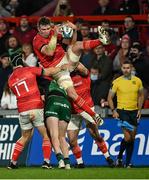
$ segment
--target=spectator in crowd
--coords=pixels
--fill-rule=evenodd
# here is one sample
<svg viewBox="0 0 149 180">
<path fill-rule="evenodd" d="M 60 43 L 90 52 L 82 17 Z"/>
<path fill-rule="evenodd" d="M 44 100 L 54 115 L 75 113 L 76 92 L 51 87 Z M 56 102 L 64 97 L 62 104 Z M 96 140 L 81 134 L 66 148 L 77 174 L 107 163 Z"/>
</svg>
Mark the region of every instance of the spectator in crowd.
<svg viewBox="0 0 149 180">
<path fill-rule="evenodd" d="M 145 57 L 147 63 L 149 63 L 149 39 L 146 43 L 145 49 L 143 53 Z"/>
<path fill-rule="evenodd" d="M 31 27 L 28 20 L 28 17 L 24 15 L 25 16 L 21 16 L 20 20 L 20 24 L 16 29 L 13 34 L 18 40 L 20 44 L 28 43 L 32 43 L 34 37 L 37 33 L 36 30 Z"/>
<path fill-rule="evenodd" d="M 100 71 L 100 81 L 105 81 L 109 83 L 111 82 L 112 76 L 112 61 L 105 53 L 105 49 L 103 45 L 100 45 L 93 49 L 94 53 L 93 57 L 90 61 L 90 67 L 92 67 L 92 65 L 97 64 Z"/>
<path fill-rule="evenodd" d="M 101 80 L 101 74 L 100 70 L 98 66 L 98 64 L 94 64 L 91 68 L 90 72 L 91 84 L 91 94 L 94 104 L 95 105 L 99 106 L 103 106 L 103 102 L 106 106 L 107 97 L 110 86 L 110 83 Z"/>
<path fill-rule="evenodd" d="M 139 34 L 137 28 L 135 26 L 135 21 L 132 16 L 127 16 L 126 18 L 125 16 L 124 22 L 125 30 L 124 34 L 127 34 L 130 38 L 130 39 L 132 42 L 139 41 Z"/>
<path fill-rule="evenodd" d="M 149 12 L 149 1 L 147 0 L 142 0 L 140 4 L 140 8 L 141 14 L 148 14 Z"/>
<path fill-rule="evenodd" d="M 73 16 L 74 14 L 72 11 L 69 1 L 70 0 L 59 0 L 55 10 L 53 14 L 53 16 Z"/>
<path fill-rule="evenodd" d="M 123 0 L 118 9 L 118 14 L 129 14 L 127 15 L 132 14 L 139 14 L 140 13 L 140 9 L 139 5 L 138 0 L 135 0 L 135 4 L 134 1 L 130 0 Z"/>
<path fill-rule="evenodd" d="M 19 5 L 16 10 L 16 16 L 21 16 L 25 14 L 28 15 L 30 15 L 39 10 L 46 5 L 51 1 L 53 0 L 31 0 L 33 1 L 29 0 L 19 0 Z"/>
<path fill-rule="evenodd" d="M 78 37 L 77 40 L 80 41 L 90 39 L 97 39 L 98 35 L 96 34 L 98 33 L 90 32 L 90 23 L 89 25 L 86 21 L 86 24 L 85 22 L 81 25 L 80 30 L 81 37 Z"/>
<path fill-rule="evenodd" d="M 10 17 L 11 15 L 12 14 L 8 12 L 3 6 L 3 2 L 4 1 L 0 0 L 0 17 Z"/>
<path fill-rule="evenodd" d="M 17 109 L 17 102 L 16 97 L 11 91 L 9 88 L 8 84 L 6 82 L 6 86 L 5 86 L 3 94 L 1 100 L 1 108 L 4 109 Z"/>
<path fill-rule="evenodd" d="M 146 46 L 147 42 L 149 39 L 149 26 L 144 26 L 139 29 L 140 31 L 140 41 L 144 48 Z M 147 16 L 147 25 L 149 25 L 149 13 Z"/>
<path fill-rule="evenodd" d="M 19 4 L 18 0 L 10 0 L 8 4 L 9 5 L 5 5 L 7 6 L 5 7 L 7 11 L 9 11 L 11 15 L 12 16 L 16 16 L 16 10 Z"/>
<path fill-rule="evenodd" d="M 23 58 L 25 63 L 29 66 L 30 66 L 34 67 L 37 66 L 37 59 L 33 51 L 32 45 L 30 44 L 23 44 L 22 49 L 23 53 L 23 57 L 25 58 Z"/>
<path fill-rule="evenodd" d="M 18 56 L 19 57 L 17 58 L 22 57 L 22 48 L 19 43 L 16 37 L 14 36 L 10 36 L 7 40 L 6 44 L 8 51 L 8 53 L 10 57 L 11 61 L 13 61 L 14 57 Z"/>
<path fill-rule="evenodd" d="M 127 34 L 123 36 L 121 40 L 121 43 L 120 48 L 114 59 L 113 64 L 113 68 L 115 75 L 115 77 L 119 76 L 121 73 L 121 67 L 123 63 L 127 60 L 128 60 L 129 51 L 130 45 L 130 39 L 128 35 Z"/>
<path fill-rule="evenodd" d="M 111 8 L 110 4 L 110 0 L 98 0 L 99 7 L 94 10 L 92 14 L 93 15 L 107 15 L 114 14 L 115 13 L 114 9 Z"/>
<path fill-rule="evenodd" d="M 105 55 L 105 47 L 104 49 L 103 45 L 97 46 L 99 47 L 94 48 L 94 57 L 91 61 L 91 74 L 94 74 L 92 75 L 91 76 L 92 83 L 91 85 L 91 89 L 93 101 L 95 102 L 95 105 L 101 105 L 102 102 L 103 104 L 103 100 L 106 101 L 107 95 L 110 87 L 110 83 L 112 78 L 112 62 L 109 57 Z M 97 76 L 92 76 L 95 75 Z M 97 97 L 98 95 L 98 99 Z"/>
<path fill-rule="evenodd" d="M 5 53 L 1 55 L 0 60 L 1 65 L 0 70 L 0 77 L 2 77 L 0 81 L 0 101 L 4 90 L 4 88 L 9 76 L 12 72 L 12 67 L 10 65 L 9 59 L 9 55 L 6 53 Z"/>
<path fill-rule="evenodd" d="M 9 29 L 8 25 L 6 21 L 2 19 L 0 19 L 0 55 L 4 53 L 5 51 L 6 53 L 6 49 L 7 50 L 5 45 L 6 43 L 6 39 L 10 36 Z"/>
<path fill-rule="evenodd" d="M 130 59 L 132 63 L 135 71 L 136 75 L 137 76 L 142 80 L 145 91 L 145 100 L 148 97 L 149 93 L 149 66 L 148 59 L 147 61 L 143 55 L 142 51 L 142 47 L 141 47 L 140 43 L 136 42 L 134 42 L 130 50 L 129 57 L 129 61 Z"/>
</svg>

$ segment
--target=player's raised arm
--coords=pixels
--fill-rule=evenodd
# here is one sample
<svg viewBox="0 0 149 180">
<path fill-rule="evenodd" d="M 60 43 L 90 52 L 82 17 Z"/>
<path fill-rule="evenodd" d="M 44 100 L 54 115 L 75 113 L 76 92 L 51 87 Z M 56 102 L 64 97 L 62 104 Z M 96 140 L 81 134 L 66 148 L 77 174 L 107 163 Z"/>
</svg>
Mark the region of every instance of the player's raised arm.
<svg viewBox="0 0 149 180">
<path fill-rule="evenodd" d="M 65 71 L 67 69 L 69 69 L 69 64 L 65 64 L 59 67 L 55 67 L 45 68 L 43 71 L 43 75 L 47 76 L 51 76 L 55 74 L 59 73 L 59 72 L 64 70 Z"/>
<path fill-rule="evenodd" d="M 42 53 L 49 56 L 53 56 L 56 48 L 57 42 L 57 36 L 58 35 L 54 34 L 49 41 L 48 44 L 43 46 L 41 50 Z"/>
<path fill-rule="evenodd" d="M 38 27 L 39 35 L 41 35 L 42 39 L 39 40 L 38 47 L 36 48 L 40 49 L 41 53 L 48 56 L 53 56 L 56 48 L 57 42 L 57 35 L 58 33 L 56 28 L 51 25 L 51 21 L 50 19 L 45 17 L 41 17 L 37 25 Z M 46 39 L 46 41 L 43 41 L 43 38 Z M 37 47 L 37 44 L 36 45 Z"/>
</svg>

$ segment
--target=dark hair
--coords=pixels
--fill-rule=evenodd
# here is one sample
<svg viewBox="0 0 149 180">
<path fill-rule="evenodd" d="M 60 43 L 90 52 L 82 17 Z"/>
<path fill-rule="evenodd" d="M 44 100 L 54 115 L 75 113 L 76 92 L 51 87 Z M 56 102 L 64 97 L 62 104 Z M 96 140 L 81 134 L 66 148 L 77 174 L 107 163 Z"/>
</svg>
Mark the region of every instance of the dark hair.
<svg viewBox="0 0 149 180">
<path fill-rule="evenodd" d="M 99 70 L 98 64 L 96 63 L 94 63 L 91 67 L 91 69 L 95 69 Z"/>
<path fill-rule="evenodd" d="M 125 61 L 124 61 L 122 65 L 125 64 L 127 64 L 132 65 L 131 61 L 127 60 Z"/>
<path fill-rule="evenodd" d="M 38 24 L 38 28 L 40 25 L 51 25 L 51 21 L 50 18 L 49 18 L 45 16 L 41 17 L 38 21 L 37 26 Z"/>
<path fill-rule="evenodd" d="M 123 19 L 130 18 L 131 18 L 134 23 L 135 21 L 134 19 L 133 16 L 129 15 L 127 16 Z"/>
<path fill-rule="evenodd" d="M 9 49 L 10 48 L 9 44 L 9 40 L 12 38 L 15 38 L 17 42 L 17 47 L 20 47 L 20 43 L 17 37 L 13 35 L 11 35 L 6 39 L 5 44 L 6 48 Z"/>
</svg>

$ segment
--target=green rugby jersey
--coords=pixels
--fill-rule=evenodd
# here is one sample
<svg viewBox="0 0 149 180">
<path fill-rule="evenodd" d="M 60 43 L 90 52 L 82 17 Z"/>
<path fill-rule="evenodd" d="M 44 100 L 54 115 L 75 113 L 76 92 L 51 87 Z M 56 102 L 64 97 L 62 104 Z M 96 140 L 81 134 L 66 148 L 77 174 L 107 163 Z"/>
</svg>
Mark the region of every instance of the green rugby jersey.
<svg viewBox="0 0 149 180">
<path fill-rule="evenodd" d="M 66 92 L 63 88 L 59 86 L 57 82 L 55 80 L 51 81 L 51 82 L 48 89 L 49 93 L 50 95 L 50 93 L 55 91 L 58 92 L 62 93 L 65 97 L 67 97 L 67 93 Z"/>
</svg>

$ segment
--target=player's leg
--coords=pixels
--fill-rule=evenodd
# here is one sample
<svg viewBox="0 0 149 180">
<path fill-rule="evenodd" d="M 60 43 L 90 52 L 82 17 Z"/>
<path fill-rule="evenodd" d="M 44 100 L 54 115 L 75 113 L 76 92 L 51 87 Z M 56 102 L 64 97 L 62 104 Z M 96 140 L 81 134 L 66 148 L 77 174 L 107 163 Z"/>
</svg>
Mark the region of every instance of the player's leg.
<svg viewBox="0 0 149 180">
<path fill-rule="evenodd" d="M 111 159 L 109 154 L 108 149 L 104 140 L 100 134 L 99 133 L 97 124 L 90 123 L 91 122 L 94 121 L 92 117 L 90 117 L 87 113 L 83 111 L 83 112 L 80 113 L 80 114 L 82 117 L 83 118 L 86 120 L 86 126 L 89 130 L 90 134 L 95 141 L 98 147 L 101 151 L 105 157 L 109 165 L 112 167 L 114 166 L 113 160 Z M 102 122 L 100 125 L 101 125 L 104 123 Z M 94 107 L 91 108 L 94 109 Z M 90 120 L 90 121 L 89 123 L 89 118 Z"/>
<path fill-rule="evenodd" d="M 123 157 L 123 154 L 126 149 L 126 143 L 127 143 L 124 138 L 123 138 L 120 144 L 120 147 L 118 156 L 116 162 L 116 167 L 123 167 L 124 166 L 123 163 L 123 159 L 122 161 Z"/>
<path fill-rule="evenodd" d="M 122 128 L 122 129 L 124 136 L 124 140 L 126 144 L 125 146 L 126 152 L 126 160 L 128 163 L 129 150 L 131 139 L 131 135 L 130 130 L 126 129 L 127 128 Z M 127 163 L 126 167 L 128 165 Z"/>
<path fill-rule="evenodd" d="M 20 113 L 19 116 L 19 122 L 21 129 L 22 135 L 21 137 L 16 143 L 13 150 L 11 161 L 8 167 L 8 169 L 13 169 L 17 168 L 17 162 L 21 153 L 23 150 L 26 144 L 30 139 L 32 135 L 32 131 L 33 127 L 32 123 L 30 121 L 30 116 L 29 111 L 25 111 L 27 112 Z"/>
<path fill-rule="evenodd" d="M 131 137 L 129 141 L 127 141 L 126 148 L 126 167 L 130 168 L 132 166 L 131 161 L 133 152 L 134 146 L 135 137 L 137 130 L 135 127 L 133 131 L 129 131 L 129 133 L 130 137 Z"/>
<path fill-rule="evenodd" d="M 126 167 L 128 166 L 129 168 L 132 155 L 134 143 L 135 134 L 136 134 L 137 121 L 136 117 L 137 115 L 137 111 L 132 111 L 118 110 L 118 111 L 120 118 L 119 122 L 118 123 L 118 127 L 119 125 L 122 129 L 124 136 L 124 140 L 123 138 L 121 142 L 119 154 L 116 162 L 116 166 L 121 167 L 123 166 L 123 160 L 122 162 L 123 154 L 126 148 Z"/>
<path fill-rule="evenodd" d="M 63 159 L 63 155 L 61 153 L 59 138 L 59 131 L 58 127 L 60 111 L 61 106 L 61 102 L 58 101 L 60 101 L 62 97 L 54 96 L 50 96 L 47 100 L 45 106 L 45 118 L 46 118 L 45 122 L 48 134 L 49 134 L 52 142 L 52 145 L 54 149 L 56 155 L 57 161 L 58 159 L 59 168 L 64 168 L 65 166 Z M 58 104 L 54 104 L 57 102 L 59 102 Z"/>
<path fill-rule="evenodd" d="M 44 124 L 43 109 L 34 109 L 36 110 L 32 110 L 29 112 L 33 115 L 34 119 L 32 119 L 32 121 L 33 125 L 37 128 L 43 139 L 42 142 L 42 149 L 43 153 L 44 161 L 42 165 L 42 169 L 43 168 L 49 169 L 52 168 L 50 164 L 51 152 L 51 143 L 47 134 L 47 132 Z"/>
<path fill-rule="evenodd" d="M 69 152 L 68 144 L 66 140 L 66 135 L 68 124 L 69 123 L 63 120 L 60 120 L 58 126 L 59 124 L 59 138 L 60 146 L 62 153 L 64 157 L 65 169 L 71 169 L 70 165 Z"/>
<path fill-rule="evenodd" d="M 13 153 L 12 154 L 12 158 L 10 163 L 8 167 L 8 169 L 16 169 L 17 167 L 17 162 L 20 156 L 20 155 L 22 152 L 26 144 L 30 139 L 32 135 L 32 129 L 28 129 L 30 130 L 22 130 L 22 134 L 21 138 L 17 141 L 14 147 Z"/>
<path fill-rule="evenodd" d="M 100 116 L 99 114 L 95 113 L 95 111 L 93 110 L 88 106 L 83 98 L 77 94 L 73 86 L 70 87 L 70 85 L 66 90 L 69 97 L 74 101 L 76 105 L 89 114 L 94 120 L 94 122 L 92 120 L 92 123 L 100 123 L 102 121 L 103 121 Z"/>
<path fill-rule="evenodd" d="M 109 44 L 110 42 L 110 40 L 108 32 L 104 31 L 106 30 L 100 26 L 98 26 L 99 38 L 94 40 L 88 40 L 82 41 L 78 41 L 71 46 L 69 48 L 67 52 L 69 61 L 72 63 L 72 66 L 76 66 L 76 65 L 78 62 L 80 58 L 80 56 L 82 52 L 82 50 L 87 50 L 92 49 L 102 44 L 105 45 Z"/>
<path fill-rule="evenodd" d="M 59 138 L 59 128 L 57 127 L 59 127 L 58 123 L 59 125 L 59 120 L 58 118 L 53 116 L 54 117 L 50 116 L 52 117 L 48 117 L 46 121 L 46 125 L 47 129 L 50 134 L 51 139 L 53 148 L 54 148 L 54 151 L 56 155 L 57 161 L 58 159 L 59 168 L 63 168 L 65 167 L 63 159 L 64 159 L 64 158 L 61 152 Z"/>
<path fill-rule="evenodd" d="M 82 117 L 81 119 L 80 115 L 72 115 L 71 119 L 68 125 L 67 132 L 68 137 L 70 146 L 74 156 L 75 156 L 75 158 L 77 162 L 77 163 L 76 167 L 79 168 L 84 168 L 84 165 L 82 157 L 82 152 L 78 144 L 77 139 L 78 141 L 78 136 L 79 132 L 82 122 Z"/>
<path fill-rule="evenodd" d="M 52 168 L 50 164 L 51 153 L 52 149 L 51 151 L 52 146 L 51 148 L 51 143 L 47 134 L 45 126 L 36 126 L 36 127 L 41 135 L 42 135 L 43 138 L 42 143 L 42 149 L 43 153 L 44 161 L 42 165 L 42 168 L 50 169 Z"/>
<path fill-rule="evenodd" d="M 53 77 L 57 82 L 58 83 L 60 87 L 62 87 L 67 91 L 67 95 L 74 101 L 76 105 L 85 111 L 91 116 L 93 117 L 95 121 L 101 121 L 101 117 L 92 110 L 91 109 L 85 102 L 84 99 L 81 98 L 76 92 L 73 86 L 73 83 L 71 79 L 69 71 L 62 71 L 62 72 L 55 74 Z M 58 66 L 62 65 L 64 62 L 64 65 L 67 61 L 66 55 L 62 60 L 62 62 L 58 64 Z M 75 59 L 74 57 L 73 59 Z M 72 55 L 71 56 L 72 58 Z"/>
<path fill-rule="evenodd" d="M 114 163 L 112 159 L 110 158 L 110 154 L 109 154 L 107 146 L 104 140 L 100 134 L 99 135 L 98 126 L 94 124 L 92 124 L 87 122 L 86 128 L 87 127 L 90 133 L 90 134 L 95 141 L 98 147 L 103 154 L 106 159 L 106 160 L 110 167 L 114 167 Z"/>
</svg>

